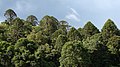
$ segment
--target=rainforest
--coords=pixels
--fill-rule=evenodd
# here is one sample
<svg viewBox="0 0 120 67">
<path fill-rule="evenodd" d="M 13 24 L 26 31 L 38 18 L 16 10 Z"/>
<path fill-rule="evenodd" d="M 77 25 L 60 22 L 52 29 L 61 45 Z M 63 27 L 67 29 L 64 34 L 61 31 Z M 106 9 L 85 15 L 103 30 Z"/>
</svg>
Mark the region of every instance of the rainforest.
<svg viewBox="0 0 120 67">
<path fill-rule="evenodd" d="M 41 20 L 37 19 L 37 17 L 33 15 L 29 15 L 26 19 L 23 19 L 19 18 L 14 10 L 10 9 L 7 9 L 3 15 L 7 19 L 0 23 L 0 67 L 120 67 L 120 31 L 115 24 L 111 19 L 108 19 L 103 26 L 101 30 L 96 27 L 92 22 L 93 21 L 89 21 L 83 26 L 85 27 L 79 27 L 78 29 L 70 25 L 67 21 L 63 20 L 59 20 L 52 16 L 47 15 L 42 18 Z"/>
</svg>

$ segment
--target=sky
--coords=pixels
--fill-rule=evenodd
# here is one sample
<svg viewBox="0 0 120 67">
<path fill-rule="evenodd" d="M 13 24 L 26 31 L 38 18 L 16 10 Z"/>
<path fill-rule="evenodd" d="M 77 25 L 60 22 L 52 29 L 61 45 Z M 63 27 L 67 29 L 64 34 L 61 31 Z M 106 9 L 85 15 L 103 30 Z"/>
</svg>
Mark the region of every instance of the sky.
<svg viewBox="0 0 120 67">
<path fill-rule="evenodd" d="M 5 20 L 4 14 L 7 9 L 12 9 L 16 12 L 17 16 L 23 19 L 27 19 L 25 18 L 30 15 L 34 15 L 40 20 L 46 15 L 54 16 L 56 18 L 60 21 L 60 20 L 64 20 L 68 22 L 70 25 L 75 27 L 76 28 L 82 27 L 89 21 L 91 21 L 98 29 L 102 29 L 102 28 L 104 24 L 107 20 L 108 19 L 109 19 L 113 20 L 119 29 L 120 29 L 120 0 L 0 0 L 0 22 Z"/>
</svg>

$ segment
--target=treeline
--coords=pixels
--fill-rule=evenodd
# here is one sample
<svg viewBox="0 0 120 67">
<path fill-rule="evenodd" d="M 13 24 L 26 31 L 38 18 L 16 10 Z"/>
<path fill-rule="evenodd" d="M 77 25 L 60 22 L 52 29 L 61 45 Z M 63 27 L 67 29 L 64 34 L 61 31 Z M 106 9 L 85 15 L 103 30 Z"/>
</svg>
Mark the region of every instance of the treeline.
<svg viewBox="0 0 120 67">
<path fill-rule="evenodd" d="M 20 18 L 16 16 L 18 15 L 11 9 L 7 9 L 4 15 L 6 18 L 6 20 L 0 24 L 0 67 L 120 67 L 120 31 L 117 27 L 112 20 L 108 19 L 105 23 L 101 31 L 90 22 L 91 21 L 87 22 L 83 28 L 76 29 L 76 28 L 70 26 L 66 21 L 62 20 L 63 21 L 58 21 L 55 17 L 51 16 L 44 16 L 39 22 L 38 19 L 33 15 L 31 15 L 26 18 L 26 20 Z"/>
</svg>

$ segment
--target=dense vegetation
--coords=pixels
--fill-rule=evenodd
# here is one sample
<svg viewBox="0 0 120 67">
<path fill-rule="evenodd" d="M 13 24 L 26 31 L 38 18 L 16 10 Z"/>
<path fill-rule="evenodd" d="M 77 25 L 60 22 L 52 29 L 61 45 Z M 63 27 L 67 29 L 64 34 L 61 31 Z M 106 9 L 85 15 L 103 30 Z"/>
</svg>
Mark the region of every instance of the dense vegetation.
<svg viewBox="0 0 120 67">
<path fill-rule="evenodd" d="M 18 15 L 11 9 L 7 9 L 4 15 L 6 18 L 6 20 L 0 24 L 0 67 L 120 67 L 120 31 L 117 27 L 112 20 L 108 19 L 104 25 L 101 31 L 90 22 L 91 21 L 87 22 L 83 28 L 76 29 L 76 28 L 70 26 L 66 21 L 62 20 L 63 21 L 58 21 L 55 17 L 51 16 L 44 16 L 39 22 L 38 19 L 33 15 L 31 15 L 26 18 L 26 20 L 20 18 L 16 16 Z"/>
</svg>

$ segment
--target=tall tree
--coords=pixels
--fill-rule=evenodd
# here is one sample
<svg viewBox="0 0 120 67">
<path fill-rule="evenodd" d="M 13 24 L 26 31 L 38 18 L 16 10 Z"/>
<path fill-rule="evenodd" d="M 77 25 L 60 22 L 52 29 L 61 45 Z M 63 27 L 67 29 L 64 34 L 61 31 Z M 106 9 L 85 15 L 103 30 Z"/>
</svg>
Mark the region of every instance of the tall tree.
<svg viewBox="0 0 120 67">
<path fill-rule="evenodd" d="M 11 47 L 12 47 L 14 46 L 11 46 L 11 44 L 5 41 L 0 41 L 0 64 L 4 67 L 13 67 L 13 65 L 11 61 L 12 57 L 13 57 L 14 53 L 12 52 L 14 49 L 13 47 L 12 50 L 11 52 L 10 46 Z"/>
<path fill-rule="evenodd" d="M 110 63 L 110 54 L 106 46 L 106 45 L 103 44 L 103 42 L 102 38 L 103 40 L 102 35 L 103 34 L 99 33 L 94 35 L 90 37 L 89 37 L 85 40 L 83 40 L 83 44 L 84 48 L 88 49 L 88 53 L 90 53 L 90 57 L 91 63 L 92 61 L 91 67 L 109 67 Z"/>
<path fill-rule="evenodd" d="M 4 16 L 6 17 L 8 22 L 11 23 L 13 19 L 14 19 L 18 16 L 17 15 L 12 9 L 9 9 L 5 11 Z"/>
<path fill-rule="evenodd" d="M 39 25 L 38 24 L 38 19 L 33 15 L 31 15 L 27 17 L 26 20 L 27 21 L 33 26 Z"/>
<path fill-rule="evenodd" d="M 44 33 L 40 31 L 37 33 L 32 33 L 27 36 L 28 39 L 33 41 L 37 44 L 40 45 L 44 45 L 45 43 L 49 43 L 48 40 L 49 42 L 49 37 L 45 35 L 42 34 Z"/>
<path fill-rule="evenodd" d="M 120 65 L 119 61 L 120 63 L 120 36 L 114 36 L 112 37 L 108 40 L 108 41 L 107 45 L 108 49 L 111 53 L 112 54 L 111 59 L 112 63 L 111 61 L 112 66 L 118 66 L 119 67 Z"/>
<path fill-rule="evenodd" d="M 59 35 L 66 35 L 67 32 L 62 29 L 59 29 L 57 30 L 53 33 L 51 37 L 52 43 L 54 45 Z"/>
<path fill-rule="evenodd" d="M 68 23 L 69 22 L 63 20 L 59 22 L 59 28 L 64 30 L 65 31 L 69 30 L 70 26 L 71 27 Z"/>
<path fill-rule="evenodd" d="M 59 35 L 56 41 L 54 48 L 60 53 L 62 49 L 62 47 L 67 41 L 67 37 L 64 35 Z"/>
<path fill-rule="evenodd" d="M 50 16 L 46 15 L 48 16 L 44 16 L 40 22 L 40 26 L 42 30 L 43 30 L 46 35 L 50 35 L 58 29 L 58 20 L 52 16 Z"/>
<path fill-rule="evenodd" d="M 104 39 L 103 39 L 105 43 L 106 44 L 109 38 L 115 35 L 119 35 L 119 31 L 117 27 L 111 19 L 108 19 L 104 25 L 101 31 L 102 34 Z"/>
<path fill-rule="evenodd" d="M 59 61 L 60 63 L 60 67 L 89 67 L 90 62 L 89 55 L 87 52 L 87 50 L 83 48 L 82 43 L 83 42 L 77 41 L 73 41 L 69 42 L 65 43 L 65 44 L 62 49 L 61 56 Z"/>
<path fill-rule="evenodd" d="M 24 31 L 25 29 L 23 21 L 19 18 L 17 18 L 12 21 L 13 22 L 12 26 L 9 26 L 7 33 L 8 38 L 6 39 L 11 42 L 16 42 L 19 38 L 24 37 Z"/>
<path fill-rule="evenodd" d="M 89 37 L 97 33 L 99 33 L 99 30 L 96 28 L 98 27 L 96 27 L 89 21 L 88 21 L 83 28 L 84 39 L 85 38 Z"/>
<path fill-rule="evenodd" d="M 82 38 L 79 32 L 73 27 L 68 31 L 67 36 L 68 40 L 71 41 L 78 40 L 82 40 Z"/>
<path fill-rule="evenodd" d="M 35 56 L 34 53 L 38 46 L 37 45 L 36 46 L 34 42 L 30 41 L 29 40 L 25 38 L 22 38 L 18 40 L 14 47 L 15 47 L 14 51 L 15 49 L 15 54 L 13 58 L 12 59 L 13 64 L 14 62 L 15 67 L 24 67 L 29 66 L 30 67 L 34 67 L 35 63 L 36 64 L 35 60 Z"/>
</svg>

